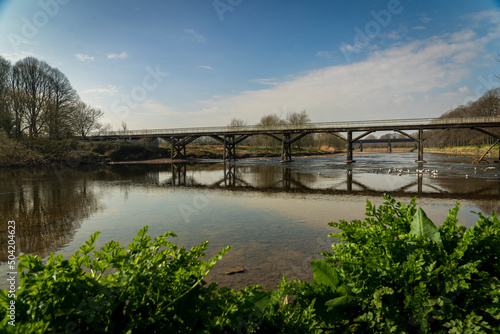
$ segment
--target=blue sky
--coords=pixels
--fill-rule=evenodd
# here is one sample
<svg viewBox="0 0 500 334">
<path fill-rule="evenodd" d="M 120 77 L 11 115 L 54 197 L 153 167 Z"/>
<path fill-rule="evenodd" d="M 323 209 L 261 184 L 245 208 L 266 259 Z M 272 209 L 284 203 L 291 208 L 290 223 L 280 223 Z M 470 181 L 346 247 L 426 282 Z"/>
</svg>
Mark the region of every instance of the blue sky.
<svg viewBox="0 0 500 334">
<path fill-rule="evenodd" d="M 306 111 L 314 122 L 434 117 L 478 97 L 489 89 L 499 87 L 495 74 L 500 73 L 500 64 L 495 59 L 500 51 L 500 2 L 491 0 L 458 1 L 402 0 L 369 1 L 363 0 L 342 1 L 324 0 L 296 1 L 244 0 L 122 1 L 72 0 L 0 1 L 0 55 L 13 62 L 28 56 L 35 56 L 65 73 L 83 101 L 104 111 L 103 121 L 118 129 L 123 121 L 132 129 L 227 125 L 233 117 L 244 119 L 250 124 L 256 124 L 262 116 L 273 113 L 283 116 L 290 112 Z"/>
</svg>

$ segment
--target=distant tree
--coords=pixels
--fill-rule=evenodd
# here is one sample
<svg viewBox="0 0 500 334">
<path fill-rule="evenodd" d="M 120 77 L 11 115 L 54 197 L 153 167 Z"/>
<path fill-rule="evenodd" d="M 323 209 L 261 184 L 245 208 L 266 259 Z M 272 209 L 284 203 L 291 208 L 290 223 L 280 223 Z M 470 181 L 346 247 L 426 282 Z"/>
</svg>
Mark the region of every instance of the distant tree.
<svg viewBox="0 0 500 334">
<path fill-rule="evenodd" d="M 298 112 L 288 113 L 286 117 L 286 122 L 287 124 L 292 126 L 299 127 L 303 126 L 306 124 L 311 122 L 311 120 L 306 111 L 305 110 L 299 113 Z M 303 146 L 304 145 L 311 146 L 313 145 L 314 137 L 310 135 L 306 137 L 302 139 L 301 139 L 295 143 L 295 146 L 299 148 Z"/>
<path fill-rule="evenodd" d="M 234 128 L 240 128 L 248 125 L 246 120 L 236 118 L 232 118 L 229 124 L 229 127 Z"/>
<path fill-rule="evenodd" d="M 338 137 L 328 133 L 320 133 L 315 137 L 316 141 L 316 147 L 323 150 L 342 150 L 345 148 L 346 142 Z"/>
<path fill-rule="evenodd" d="M 311 120 L 306 111 L 305 110 L 298 113 L 299 112 L 288 113 L 286 117 L 286 123 L 290 125 L 294 125 L 299 126 L 304 125 L 311 122 Z"/>
<path fill-rule="evenodd" d="M 262 116 L 258 124 L 260 127 L 267 128 L 271 128 L 279 126 L 286 124 L 286 121 L 279 117 L 279 116 L 275 114 L 270 114 L 272 115 L 268 115 Z M 258 135 L 258 143 L 267 147 L 272 146 L 270 147 L 278 146 L 279 144 L 276 140 L 268 136 L 264 135 L 260 135 L 259 137 Z"/>
<path fill-rule="evenodd" d="M 86 138 L 92 131 L 96 131 L 100 129 L 101 125 L 99 121 L 103 114 L 101 110 L 89 106 L 83 102 L 78 102 L 74 111 L 72 114 L 71 122 L 72 126 L 74 132 L 81 136 L 82 138 Z"/>
<path fill-rule="evenodd" d="M 127 123 L 124 121 L 121 122 L 121 127 L 123 132 L 127 131 L 128 127 Z"/>
</svg>

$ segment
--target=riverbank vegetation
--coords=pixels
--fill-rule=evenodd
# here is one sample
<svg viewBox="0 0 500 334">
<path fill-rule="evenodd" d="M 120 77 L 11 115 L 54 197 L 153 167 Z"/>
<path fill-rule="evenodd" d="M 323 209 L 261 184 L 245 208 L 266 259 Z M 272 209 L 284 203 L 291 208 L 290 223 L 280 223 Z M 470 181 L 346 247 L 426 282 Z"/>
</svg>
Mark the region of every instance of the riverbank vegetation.
<svg viewBox="0 0 500 334">
<path fill-rule="evenodd" d="M 154 239 L 147 235 L 148 227 L 142 228 L 128 248 L 111 241 L 99 250 L 94 248 L 98 231 L 68 260 L 52 254 L 46 261 L 28 254 L 18 257 L 19 287 L 11 296 L 7 290 L 0 293 L 1 327 L 10 332 L 96 332 L 133 333 L 137 332 L 190 333 L 487 333 L 500 331 L 500 222 L 494 213 L 489 217 L 479 213 L 476 225 L 468 229 L 458 224 L 458 205 L 451 209 L 445 221 L 438 228 L 415 203 L 415 199 L 405 205 L 386 195 L 385 203 L 378 207 L 367 202 L 366 219 L 330 223 L 339 233 L 333 235 L 331 250 L 322 251 L 323 259 L 311 261 L 314 281 L 284 280 L 273 290 L 265 290 L 258 286 L 250 286 L 237 291 L 204 281 L 205 276 L 231 248 L 227 246 L 211 259 L 204 259 L 208 241 L 188 250 L 173 243 L 174 233 L 170 232 Z M 15 315 L 7 311 L 13 301 L 15 306 Z M 15 320 L 15 327 L 8 324 Z"/>
</svg>

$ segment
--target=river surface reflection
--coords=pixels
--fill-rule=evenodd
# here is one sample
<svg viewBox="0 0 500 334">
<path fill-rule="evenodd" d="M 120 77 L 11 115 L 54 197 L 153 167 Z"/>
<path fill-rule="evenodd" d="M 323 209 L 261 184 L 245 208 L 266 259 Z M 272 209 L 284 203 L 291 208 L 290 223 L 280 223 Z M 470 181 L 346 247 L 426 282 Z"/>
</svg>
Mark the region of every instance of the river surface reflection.
<svg viewBox="0 0 500 334">
<path fill-rule="evenodd" d="M 289 164 L 281 164 L 275 159 L 242 160 L 226 165 L 219 162 L 185 165 L 117 165 L 97 167 L 32 170 L 0 170 L 1 240 L 7 241 L 7 220 L 16 220 L 17 247 L 19 251 L 45 257 L 54 252 L 69 256 L 96 231 L 102 231 L 97 243 L 99 248 L 111 239 L 127 245 L 142 226 L 150 225 L 150 235 L 155 236 L 173 230 L 178 236 L 175 242 L 188 248 L 210 239 L 207 255 L 211 256 L 226 245 L 233 247 L 209 275 L 208 280 L 217 279 L 222 285 L 238 288 L 254 283 L 273 289 L 284 274 L 289 278 L 312 279 L 309 260 L 320 257 L 317 253 L 328 249 L 333 240 L 326 235 L 334 231 L 327 222 L 342 220 L 363 219 L 367 199 L 379 205 L 383 200 L 382 194 L 387 193 L 406 203 L 415 196 L 430 218 L 438 223 L 444 220 L 448 211 L 457 201 L 461 201 L 460 223 L 471 227 L 478 217 L 470 211 L 497 212 L 500 206 L 500 172 L 498 164 L 474 166 L 470 159 L 426 153 L 427 164 L 420 166 L 414 162 L 414 154 L 364 154 L 356 157 L 357 162 L 351 165 L 342 164 L 343 157 L 313 157 L 297 159 Z M 0 250 L 0 275 L 6 275 L 6 246 Z M 242 265 L 246 272 L 229 276 L 223 274 L 225 269 Z"/>
</svg>

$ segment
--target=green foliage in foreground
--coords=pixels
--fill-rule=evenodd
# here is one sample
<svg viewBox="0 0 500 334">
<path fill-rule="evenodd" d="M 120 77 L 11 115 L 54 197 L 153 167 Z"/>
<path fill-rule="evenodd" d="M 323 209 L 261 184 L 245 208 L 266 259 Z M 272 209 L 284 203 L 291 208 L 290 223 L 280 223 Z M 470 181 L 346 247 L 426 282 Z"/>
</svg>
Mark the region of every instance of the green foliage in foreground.
<svg viewBox="0 0 500 334">
<path fill-rule="evenodd" d="M 483 333 L 500 332 L 500 223 L 495 214 L 490 218 L 480 214 L 476 225 L 468 229 L 457 224 L 458 205 L 450 211 L 445 222 L 438 229 L 416 205 L 414 200 L 406 205 L 387 196 L 384 204 L 377 208 L 368 201 L 365 221 L 341 221 L 329 225 L 340 229 L 340 233 L 330 235 L 341 239 L 332 244 L 332 250 L 323 253 L 324 259 L 310 262 L 315 277 L 313 282 L 283 280 L 275 290 L 265 291 L 256 285 L 236 291 L 203 281 L 208 272 L 229 249 L 225 248 L 209 261 L 202 261 L 208 241 L 189 250 L 181 248 L 166 239 L 176 236 L 171 231 L 154 240 L 146 235 L 147 227 L 142 229 L 126 250 L 113 240 L 98 251 L 93 248 L 97 232 L 68 260 L 52 255 L 44 264 L 39 257 L 24 255 L 19 258 L 20 288 L 16 293 L 16 328 L 9 325 L 7 316 L 0 324 L 0 328 L 21 333 L 48 332 L 80 333 L 91 332 L 140 333 L 368 333 L 380 332 L 415 333 Z M 0 295 L 0 313 L 5 314 L 10 301 L 5 290 Z"/>
</svg>

